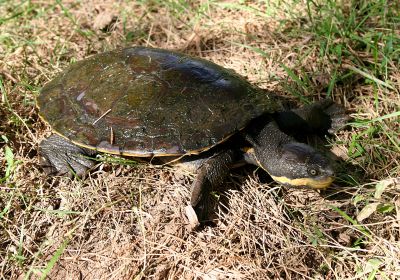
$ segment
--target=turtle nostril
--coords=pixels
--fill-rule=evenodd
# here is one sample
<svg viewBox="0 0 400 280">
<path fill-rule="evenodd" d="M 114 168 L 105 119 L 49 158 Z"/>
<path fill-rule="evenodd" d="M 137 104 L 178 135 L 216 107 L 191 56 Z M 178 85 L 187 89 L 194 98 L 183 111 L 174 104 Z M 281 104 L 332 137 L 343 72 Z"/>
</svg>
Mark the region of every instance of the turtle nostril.
<svg viewBox="0 0 400 280">
<path fill-rule="evenodd" d="M 334 177 L 335 175 L 335 173 L 333 169 L 327 169 L 326 172 L 327 175 L 331 177 Z"/>
</svg>

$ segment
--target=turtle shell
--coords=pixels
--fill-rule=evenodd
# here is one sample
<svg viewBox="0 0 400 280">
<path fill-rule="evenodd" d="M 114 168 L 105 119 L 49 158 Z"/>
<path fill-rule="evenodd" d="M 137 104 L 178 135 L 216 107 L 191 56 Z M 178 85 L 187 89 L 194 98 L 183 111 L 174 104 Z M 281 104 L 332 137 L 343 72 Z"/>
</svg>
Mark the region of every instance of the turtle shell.
<svg viewBox="0 0 400 280">
<path fill-rule="evenodd" d="M 43 87 L 37 99 L 37 104 L 40 110 L 39 115 L 60 135 L 81 146 L 109 153 L 137 156 L 163 156 L 193 154 L 209 149 L 243 128 L 253 119 L 265 113 L 273 112 L 280 109 L 280 104 L 273 96 L 252 85 L 243 78 L 232 71 L 205 60 L 170 51 L 143 47 L 133 47 L 125 49 L 112 51 L 96 55 L 75 63 Z"/>
</svg>

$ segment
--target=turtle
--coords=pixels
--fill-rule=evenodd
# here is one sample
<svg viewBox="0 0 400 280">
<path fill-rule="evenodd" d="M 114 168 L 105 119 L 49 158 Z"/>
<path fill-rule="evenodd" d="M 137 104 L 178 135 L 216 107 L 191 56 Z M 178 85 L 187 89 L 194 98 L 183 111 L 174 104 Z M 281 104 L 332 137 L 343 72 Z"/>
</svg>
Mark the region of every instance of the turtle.
<svg viewBox="0 0 400 280">
<path fill-rule="evenodd" d="M 139 158 L 158 159 L 162 162 L 179 164 L 196 172 L 189 204 L 199 210 L 211 191 L 223 184 L 229 175 L 231 168 L 246 164 L 256 165 L 266 171 L 274 181 L 286 186 L 319 189 L 327 188 L 334 179 L 335 173 L 332 163 L 324 153 L 298 139 L 307 134 L 328 134 L 342 126 L 346 118 L 343 107 L 327 99 L 298 108 L 288 109 L 277 94 L 257 87 L 231 69 L 225 68 L 207 60 L 170 50 L 136 46 L 97 54 L 73 64 L 44 86 L 36 99 L 40 118 L 50 125 L 54 133 L 39 144 L 40 164 L 48 174 L 70 174 L 83 175 L 95 165 L 91 157 L 99 152 Z"/>
</svg>

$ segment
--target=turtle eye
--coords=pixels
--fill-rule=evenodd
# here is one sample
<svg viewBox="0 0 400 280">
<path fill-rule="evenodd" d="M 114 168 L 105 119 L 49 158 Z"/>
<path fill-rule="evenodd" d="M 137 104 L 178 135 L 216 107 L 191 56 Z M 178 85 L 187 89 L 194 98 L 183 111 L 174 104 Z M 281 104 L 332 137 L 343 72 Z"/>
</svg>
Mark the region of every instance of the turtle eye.
<svg viewBox="0 0 400 280">
<path fill-rule="evenodd" d="M 311 168 L 308 170 L 309 175 L 314 176 L 316 176 L 318 173 L 319 172 L 315 169 Z"/>
</svg>

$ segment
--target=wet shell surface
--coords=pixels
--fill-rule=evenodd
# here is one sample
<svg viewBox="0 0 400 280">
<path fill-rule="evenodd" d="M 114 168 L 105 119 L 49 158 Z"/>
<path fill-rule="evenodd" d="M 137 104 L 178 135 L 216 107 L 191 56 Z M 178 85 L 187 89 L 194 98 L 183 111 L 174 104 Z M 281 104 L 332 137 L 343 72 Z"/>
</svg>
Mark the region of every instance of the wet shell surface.
<svg viewBox="0 0 400 280">
<path fill-rule="evenodd" d="M 40 110 L 40 116 L 51 125 L 55 132 L 69 139 L 76 144 L 108 153 L 138 156 L 156 156 L 196 154 L 208 149 L 222 142 L 243 128 L 253 119 L 265 113 L 270 113 L 280 109 L 279 102 L 271 95 L 254 86 L 233 71 L 224 68 L 206 60 L 192 57 L 172 51 L 142 47 L 133 47 L 99 54 L 75 63 L 43 87 L 37 99 L 37 104 Z"/>
</svg>

